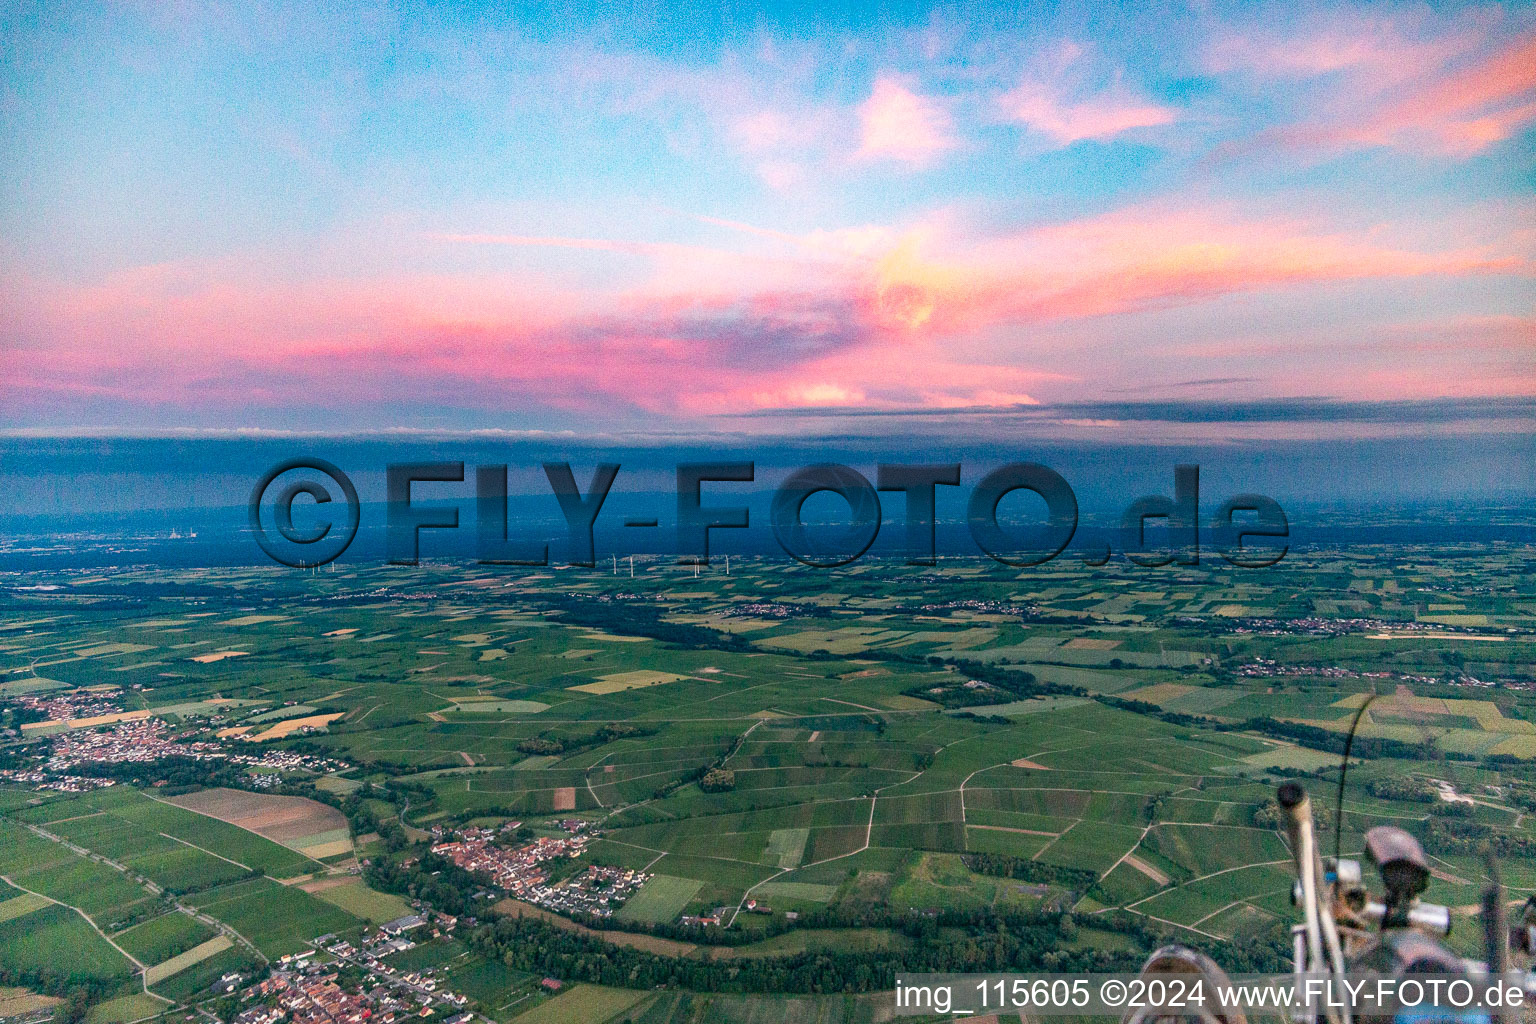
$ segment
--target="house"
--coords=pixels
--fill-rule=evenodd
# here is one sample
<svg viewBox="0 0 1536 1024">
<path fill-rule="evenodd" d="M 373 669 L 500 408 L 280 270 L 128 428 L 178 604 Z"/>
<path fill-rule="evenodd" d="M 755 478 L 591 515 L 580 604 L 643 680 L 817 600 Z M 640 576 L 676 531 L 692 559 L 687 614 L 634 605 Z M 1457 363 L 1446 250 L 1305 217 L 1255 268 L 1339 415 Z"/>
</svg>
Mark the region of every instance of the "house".
<svg viewBox="0 0 1536 1024">
<path fill-rule="evenodd" d="M 542 988 L 546 991 L 551 993 L 560 991 L 563 987 L 563 983 L 559 980 L 552 977 L 544 977 L 540 983 Z"/>
<path fill-rule="evenodd" d="M 422 926 L 425 922 L 422 916 L 413 914 L 404 916 L 385 923 L 380 926 L 381 931 L 391 935 L 398 935 L 406 931 Z"/>
</svg>

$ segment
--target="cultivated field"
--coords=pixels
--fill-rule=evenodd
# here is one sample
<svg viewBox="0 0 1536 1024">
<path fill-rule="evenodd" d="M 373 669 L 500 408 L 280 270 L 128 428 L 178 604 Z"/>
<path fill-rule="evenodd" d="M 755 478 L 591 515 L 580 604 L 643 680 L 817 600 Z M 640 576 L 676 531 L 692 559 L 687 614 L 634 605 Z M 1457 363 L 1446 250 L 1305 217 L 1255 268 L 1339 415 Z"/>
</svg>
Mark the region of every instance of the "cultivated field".
<svg viewBox="0 0 1536 1024">
<path fill-rule="evenodd" d="M 334 808 L 317 801 L 296 797 L 265 794 L 221 788 L 216 788 L 172 798 L 169 802 L 256 833 L 315 859 L 352 852 L 345 817 Z"/>
</svg>

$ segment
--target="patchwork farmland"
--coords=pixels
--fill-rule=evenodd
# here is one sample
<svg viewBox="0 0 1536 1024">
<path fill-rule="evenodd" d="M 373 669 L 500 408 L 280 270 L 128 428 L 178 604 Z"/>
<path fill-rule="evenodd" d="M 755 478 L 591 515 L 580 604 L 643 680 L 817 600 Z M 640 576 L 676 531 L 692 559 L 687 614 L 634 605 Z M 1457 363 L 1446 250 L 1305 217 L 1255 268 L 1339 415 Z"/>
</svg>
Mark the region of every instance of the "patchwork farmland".
<svg viewBox="0 0 1536 1024">
<path fill-rule="evenodd" d="M 1490 579 L 1532 579 L 1525 548 L 1443 563 L 1405 549 L 1394 556 L 1298 555 L 1260 577 L 1223 570 L 1052 569 L 1032 574 L 962 562 L 921 571 L 872 562 L 829 573 L 751 560 L 698 576 L 641 560 L 637 575 L 506 573 L 482 566 L 360 567 L 304 578 L 237 569 L 151 576 L 122 571 L 64 591 L 26 592 L 0 613 L 0 707 L 19 727 L 5 748 L 18 766 L 0 794 L 0 966 L 53 993 L 84 983 L 113 1014 L 203 999 L 222 975 L 256 976 L 325 935 L 363 943 L 387 922 L 424 914 L 434 923 L 397 956 L 474 990 L 478 1011 L 495 1021 L 553 1019 L 578 1004 L 648 1020 L 685 1020 L 726 961 L 758 983 L 814 951 L 843 980 L 980 949 L 1022 966 L 1052 949 L 1072 963 L 1127 967 L 1170 938 L 1259 970 L 1280 962 L 1291 920 L 1289 858 L 1270 803 L 1279 780 L 1299 777 L 1322 806 L 1338 779 L 1340 740 L 1363 704 L 1337 843 L 1353 851 L 1374 823 L 1407 823 L 1435 858 L 1428 897 L 1467 919 L 1485 878 L 1479 844 L 1501 848 L 1512 899 L 1536 892 L 1536 752 L 1531 680 L 1536 677 L 1536 595 L 1488 590 Z M 543 861 L 525 893 L 459 872 L 432 849 L 469 832 L 509 853 L 580 836 L 579 855 Z M 45 768 L 55 748 L 149 722 L 184 759 Z M 597 951 L 625 958 L 635 978 L 688 979 L 667 996 L 590 971 L 561 994 L 540 987 L 545 974 Z M 845 1011 L 804 992 L 777 991 L 830 1020 Z M 1475 609 L 1478 624 L 1440 623 L 1430 604 Z M 1451 941 L 1472 953 L 1476 934 L 1463 919 Z M 136 602 L 131 614 L 98 610 L 105 599 Z M 435 915 L 477 922 L 455 936 Z M 751 994 L 716 995 L 752 1013 Z M 66 776 L 85 793 L 42 788 Z"/>
</svg>

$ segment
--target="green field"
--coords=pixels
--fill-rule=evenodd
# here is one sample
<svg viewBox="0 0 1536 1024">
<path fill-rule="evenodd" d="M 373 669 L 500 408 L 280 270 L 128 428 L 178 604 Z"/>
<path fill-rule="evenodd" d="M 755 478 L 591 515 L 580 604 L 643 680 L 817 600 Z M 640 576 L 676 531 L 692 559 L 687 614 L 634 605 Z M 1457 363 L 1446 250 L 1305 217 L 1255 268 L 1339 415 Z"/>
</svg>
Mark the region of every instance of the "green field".
<svg viewBox="0 0 1536 1024">
<path fill-rule="evenodd" d="M 141 993 L 136 993 L 119 996 L 93 1006 L 87 1014 L 86 1024 L 124 1024 L 160 1014 L 164 1012 L 168 1004 L 165 1000 Z"/>
<path fill-rule="evenodd" d="M 31 893 L 23 893 L 0 901 L 0 923 L 23 917 L 51 904 L 47 898 Z"/>
<path fill-rule="evenodd" d="M 675 920 L 703 886 L 704 882 L 693 879 L 657 874 L 646 881 L 639 891 L 626 902 L 615 915 L 620 919 L 633 921 L 662 922 Z"/>
<path fill-rule="evenodd" d="M 778 866 L 784 870 L 792 870 L 801 863 L 810 834 L 809 829 L 778 829 L 770 833 L 766 851 L 768 856 L 776 858 Z"/>
<path fill-rule="evenodd" d="M 148 912 L 152 901 L 150 893 L 111 867 L 76 855 L 61 844 L 41 838 L 18 824 L 0 821 L 0 873 L 12 879 L 18 888 L 34 891 L 43 897 L 78 908 L 103 927 L 129 923 Z"/>
<path fill-rule="evenodd" d="M 386 922 L 411 913 L 409 905 L 398 895 L 376 891 L 366 886 L 360 879 L 344 885 L 322 889 L 312 894 L 316 898 L 331 904 L 362 920 L 376 924 Z"/>
<path fill-rule="evenodd" d="M 77 982 L 92 981 L 108 984 L 128 980 L 133 966 L 73 910 L 57 905 L 51 905 L 24 916 L 0 923 L 0 962 L 13 970 L 47 974 Z"/>
<path fill-rule="evenodd" d="M 561 1024 L 578 1021 L 602 1024 L 644 999 L 646 993 L 589 985 L 578 985 L 514 1019 L 520 1024 Z"/>
<path fill-rule="evenodd" d="M 771 881 L 762 884 L 753 891 L 754 896 L 762 901 L 785 900 L 809 903 L 826 903 L 832 900 L 838 890 L 837 886 L 825 885 L 803 882 L 783 882 Z"/>
<path fill-rule="evenodd" d="M 194 906 L 231 926 L 270 958 L 306 949 L 308 940 L 323 934 L 345 931 L 358 925 L 358 919 L 340 908 L 293 887 L 279 885 L 263 878 L 204 891 L 189 898 Z"/>
<path fill-rule="evenodd" d="M 196 946 L 212 937 L 214 933 L 209 927 L 186 914 L 171 912 L 144 921 L 112 936 L 115 942 L 144 964 L 157 964 Z"/>
</svg>

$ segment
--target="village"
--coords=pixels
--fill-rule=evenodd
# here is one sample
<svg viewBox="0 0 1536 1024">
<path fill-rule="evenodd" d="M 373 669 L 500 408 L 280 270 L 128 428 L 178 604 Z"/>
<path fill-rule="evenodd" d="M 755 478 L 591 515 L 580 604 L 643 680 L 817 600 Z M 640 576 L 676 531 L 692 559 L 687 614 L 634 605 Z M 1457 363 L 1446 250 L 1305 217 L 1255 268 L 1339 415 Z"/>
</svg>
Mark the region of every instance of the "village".
<svg viewBox="0 0 1536 1024">
<path fill-rule="evenodd" d="M 442 1024 L 469 1024 L 479 1018 L 465 1008 L 470 998 L 443 987 L 442 971 L 429 969 L 406 971 L 392 969 L 384 960 L 392 955 L 415 947 L 410 933 L 425 929 L 433 938 L 452 933 L 457 922 L 447 915 L 412 915 L 385 924 L 364 934 L 357 946 L 346 940 L 325 935 L 316 939 L 312 950 L 285 956 L 273 964 L 267 978 L 240 993 L 241 1001 L 256 1003 L 235 1015 L 231 1024 L 391 1024 L 410 1018 L 427 1018 L 442 1014 Z M 241 979 L 226 979 L 229 991 L 237 989 Z M 349 981 L 342 974 L 361 972 L 361 980 Z"/>
<path fill-rule="evenodd" d="M 519 829 L 521 822 L 509 822 L 497 829 L 472 828 L 454 832 L 434 828 L 432 852 L 451 860 L 455 865 L 483 879 L 517 899 L 560 913 L 607 918 L 651 877 L 642 871 L 591 865 L 581 872 L 552 883 L 548 863 L 559 859 L 580 857 L 598 833 L 590 830 L 588 822 L 571 818 L 559 824 L 569 834 L 564 837 L 539 837 L 523 845 L 510 848 L 502 845 L 502 837 Z"/>
<path fill-rule="evenodd" d="M 49 740 L 49 752 L 41 760 L 23 767 L 0 770 L 0 779 L 49 790 L 79 792 L 115 785 L 116 778 L 78 770 L 85 765 L 151 764 L 172 758 L 237 765 L 256 771 L 251 784 L 261 789 L 263 780 L 276 780 L 282 772 L 301 771 L 318 775 L 348 768 L 346 761 L 275 747 L 258 747 L 248 750 L 232 750 L 216 740 L 197 738 L 204 731 L 197 727 L 174 727 L 163 718 L 144 713 L 124 713 L 114 704 L 94 696 L 83 702 L 58 698 L 30 703 L 26 696 L 15 699 L 21 706 L 57 714 L 89 712 L 91 716 L 117 720 L 95 725 L 79 725 L 92 719 L 49 718 L 22 726 Z M 72 721 L 76 726 L 65 731 L 42 733 L 31 726 L 56 726 Z"/>
</svg>

